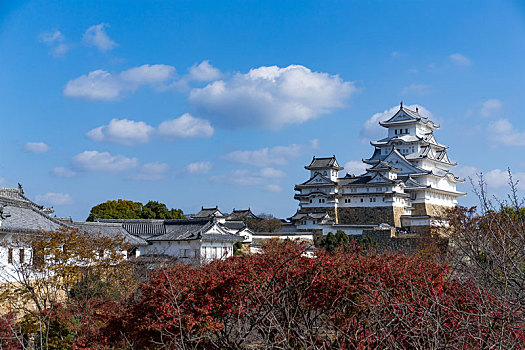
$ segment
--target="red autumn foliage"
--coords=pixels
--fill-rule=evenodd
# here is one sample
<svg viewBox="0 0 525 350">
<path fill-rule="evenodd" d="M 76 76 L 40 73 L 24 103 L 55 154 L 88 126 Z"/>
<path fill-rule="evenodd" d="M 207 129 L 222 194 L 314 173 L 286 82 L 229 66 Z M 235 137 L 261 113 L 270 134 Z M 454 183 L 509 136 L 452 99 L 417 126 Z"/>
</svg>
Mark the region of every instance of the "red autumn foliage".
<svg viewBox="0 0 525 350">
<path fill-rule="evenodd" d="M 318 250 L 315 257 L 305 256 L 305 245 L 292 242 L 271 242 L 264 247 L 264 253 L 219 261 L 198 268 L 182 265 L 156 271 L 149 282 L 140 285 L 140 300 L 130 302 L 125 310 L 103 330 L 105 343 L 126 345 L 135 348 L 261 348 L 439 348 L 454 348 L 473 349 L 495 346 L 507 348 L 522 347 L 525 342 L 523 324 L 508 322 L 506 306 L 470 283 L 452 278 L 448 268 L 419 258 L 396 254 L 377 254 L 355 248 L 330 254 Z"/>
<path fill-rule="evenodd" d="M 16 324 L 16 314 L 12 311 L 0 316 L 0 349 L 11 350 L 17 350 L 22 349 L 21 342 L 21 335 Z"/>
</svg>

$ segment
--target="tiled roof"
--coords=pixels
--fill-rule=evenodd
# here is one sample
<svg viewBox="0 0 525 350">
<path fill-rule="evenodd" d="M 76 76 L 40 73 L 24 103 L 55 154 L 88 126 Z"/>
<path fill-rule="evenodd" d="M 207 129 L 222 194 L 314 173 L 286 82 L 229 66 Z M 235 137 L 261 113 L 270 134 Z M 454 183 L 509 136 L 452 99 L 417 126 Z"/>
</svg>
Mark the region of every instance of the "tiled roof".
<svg viewBox="0 0 525 350">
<path fill-rule="evenodd" d="M 293 221 L 301 220 L 306 218 L 317 219 L 330 218 L 329 214 L 325 211 L 319 211 L 321 212 L 316 212 L 304 213 L 296 212 L 293 217 L 288 218 Z"/>
<path fill-rule="evenodd" d="M 1 219 L 0 231 L 19 232 L 28 232 L 53 231 L 62 228 L 66 225 L 55 219 L 54 219 L 45 213 L 29 205 L 13 205 L 13 203 L 8 203 L 4 208 L 4 213 L 11 215 L 2 220 Z"/>
<path fill-rule="evenodd" d="M 89 234 L 100 234 L 105 237 L 116 237 L 118 234 L 124 238 L 125 242 L 133 246 L 148 245 L 147 241 L 142 238 L 136 236 L 129 233 L 123 226 L 123 224 L 117 223 L 88 222 L 83 222 L 73 221 L 72 226 L 77 228 L 82 231 L 86 232 Z"/>
<path fill-rule="evenodd" d="M 192 218 L 205 218 L 218 217 L 222 217 L 224 216 L 220 211 L 217 206 L 213 208 L 207 208 L 201 207 L 201 211 L 200 211 L 196 214 L 192 214 Z"/>
<path fill-rule="evenodd" d="M 52 208 L 47 208 L 41 205 L 35 203 L 25 196 L 23 189 L 20 187 L 18 188 L 0 188 L 0 199 L 1 203 L 12 203 L 16 205 L 24 204 L 34 208 L 48 214 L 54 213 Z"/>
<path fill-rule="evenodd" d="M 240 236 L 231 234 L 217 226 L 218 230 L 222 233 L 208 233 L 215 225 L 214 221 L 198 219 L 191 219 L 187 220 L 166 220 L 165 225 L 166 233 L 163 235 L 150 237 L 148 241 L 166 241 L 189 240 L 203 239 L 204 240 L 211 240 L 230 241 L 234 242 L 244 240 Z"/>
<path fill-rule="evenodd" d="M 236 210 L 234 209 L 232 213 L 227 216 L 226 219 L 228 221 L 241 221 L 247 218 L 257 218 L 257 216 L 252 213 L 250 208 L 243 210 Z"/>
<path fill-rule="evenodd" d="M 415 111 L 405 107 L 401 105 L 399 110 L 389 119 L 379 124 L 385 126 L 391 124 L 395 124 L 413 121 L 420 121 L 426 124 L 429 123 L 435 127 L 440 127 L 436 125 L 427 117 L 420 115 L 417 109 Z M 405 117 L 403 118 L 398 117 L 401 113 Z"/>
<path fill-rule="evenodd" d="M 236 230 L 240 230 L 246 227 L 245 223 L 242 221 L 227 221 L 220 225 L 222 225 L 228 228 L 229 229 Z"/>
<path fill-rule="evenodd" d="M 335 155 L 331 157 L 330 157 L 319 158 L 313 157 L 312 161 L 309 166 L 304 167 L 309 170 L 333 168 L 340 170 L 344 169 L 338 165 Z"/>
</svg>

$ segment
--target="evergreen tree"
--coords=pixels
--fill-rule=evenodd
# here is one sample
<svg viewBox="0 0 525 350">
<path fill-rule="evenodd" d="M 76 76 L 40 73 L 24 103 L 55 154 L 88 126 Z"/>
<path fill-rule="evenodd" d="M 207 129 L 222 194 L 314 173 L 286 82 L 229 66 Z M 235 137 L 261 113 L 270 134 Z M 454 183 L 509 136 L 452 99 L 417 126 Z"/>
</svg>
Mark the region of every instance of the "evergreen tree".
<svg viewBox="0 0 525 350">
<path fill-rule="evenodd" d="M 350 238 L 349 237 L 344 231 L 338 230 L 335 235 L 331 232 L 328 233 L 321 241 L 320 246 L 324 248 L 329 252 L 332 252 L 336 250 L 337 249 L 335 248 L 348 246 L 350 242 Z"/>
<path fill-rule="evenodd" d="M 144 205 L 139 202 L 135 202 L 127 200 L 119 199 L 117 200 L 112 200 L 96 205 L 92 208 L 86 221 L 95 221 L 96 218 L 103 219 L 185 219 L 184 212 L 180 209 L 168 209 L 166 204 L 155 201 L 150 201 Z"/>
</svg>

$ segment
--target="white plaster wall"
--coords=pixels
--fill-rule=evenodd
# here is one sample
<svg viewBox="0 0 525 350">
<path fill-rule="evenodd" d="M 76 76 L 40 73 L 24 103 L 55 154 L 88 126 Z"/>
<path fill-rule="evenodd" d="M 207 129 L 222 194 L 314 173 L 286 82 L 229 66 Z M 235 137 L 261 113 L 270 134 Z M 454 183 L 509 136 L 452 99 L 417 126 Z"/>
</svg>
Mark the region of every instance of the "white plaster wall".
<svg viewBox="0 0 525 350">
<path fill-rule="evenodd" d="M 203 261 L 208 262 L 217 259 L 225 259 L 233 255 L 233 246 L 231 243 L 223 242 L 208 242 L 204 241 L 201 247 L 200 254 Z"/>
<path fill-rule="evenodd" d="M 330 231 L 334 234 L 339 230 L 343 231 L 344 232 L 348 235 L 361 235 L 363 232 L 363 228 L 355 227 L 342 227 L 324 226 L 323 229 L 323 235 L 327 235 Z"/>
</svg>

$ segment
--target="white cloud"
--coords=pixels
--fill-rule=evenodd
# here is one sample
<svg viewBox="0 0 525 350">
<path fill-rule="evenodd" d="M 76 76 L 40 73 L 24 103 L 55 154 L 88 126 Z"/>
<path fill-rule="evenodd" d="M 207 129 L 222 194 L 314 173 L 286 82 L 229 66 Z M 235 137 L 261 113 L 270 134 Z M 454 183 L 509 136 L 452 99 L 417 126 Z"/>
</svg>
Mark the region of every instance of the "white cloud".
<svg viewBox="0 0 525 350">
<path fill-rule="evenodd" d="M 279 170 L 271 168 L 264 168 L 257 172 L 253 172 L 246 169 L 238 169 L 230 172 L 226 174 L 215 175 L 211 177 L 212 182 L 221 183 L 243 186 L 257 185 L 266 183 L 270 178 L 276 179 L 284 177 L 286 174 Z"/>
<path fill-rule="evenodd" d="M 185 112 L 181 117 L 172 120 L 168 120 L 161 123 L 158 128 L 158 133 L 163 136 L 169 138 L 208 138 L 212 136 L 215 130 L 207 120 L 196 118 Z"/>
<path fill-rule="evenodd" d="M 76 172 L 73 171 L 64 167 L 55 167 L 55 168 L 51 170 L 51 174 L 55 176 L 55 177 L 64 178 L 70 178 L 76 176 Z"/>
<path fill-rule="evenodd" d="M 50 54 L 55 57 L 60 57 L 64 55 L 70 49 L 69 45 L 65 44 L 65 37 L 58 29 L 53 31 L 45 32 L 40 35 L 40 41 L 46 44 L 51 48 Z"/>
<path fill-rule="evenodd" d="M 146 85 L 150 85 L 157 88 L 164 88 L 164 84 L 174 78 L 175 74 L 175 68 L 167 65 L 145 65 L 134 67 L 115 75 L 103 70 L 96 70 L 69 81 L 64 88 L 63 92 L 64 96 L 69 97 L 81 98 L 95 100 L 116 100 L 125 92 L 133 92 L 141 86 Z"/>
<path fill-rule="evenodd" d="M 372 117 L 365 122 L 361 130 L 360 135 L 364 143 L 368 143 L 369 141 L 374 140 L 380 139 L 386 137 L 386 129 L 379 125 L 379 121 L 383 121 L 387 120 L 395 114 L 399 109 L 399 105 L 398 105 L 379 113 L 375 113 Z M 416 107 L 418 107 L 420 115 L 428 118 L 432 118 L 432 113 L 425 108 L 419 105 L 411 105 L 409 106 L 404 106 L 414 111 Z"/>
<path fill-rule="evenodd" d="M 65 40 L 65 38 L 63 34 L 58 30 L 55 30 L 51 31 L 45 32 L 40 35 L 40 39 L 42 42 L 52 44 L 56 42 L 61 42 Z"/>
<path fill-rule="evenodd" d="M 271 165 L 286 165 L 290 159 L 298 156 L 306 152 L 314 149 L 318 147 L 318 141 L 315 139 L 310 142 L 310 145 L 293 144 L 288 146 L 277 146 L 270 148 L 267 147 L 259 150 L 235 151 L 222 156 L 222 158 L 229 161 L 261 167 L 267 167 Z"/>
<path fill-rule="evenodd" d="M 507 119 L 503 118 L 495 121 L 489 124 L 488 128 L 489 138 L 493 141 L 500 144 L 508 146 L 525 146 L 525 132 L 516 130 L 512 123 Z"/>
<path fill-rule="evenodd" d="M 69 81 L 64 88 L 63 93 L 65 97 L 73 97 L 97 100 L 114 100 L 118 98 L 121 91 L 122 87 L 118 80 L 108 72 L 103 70 L 96 70 L 91 72 L 87 75 L 83 75 L 76 79 Z"/>
<path fill-rule="evenodd" d="M 210 162 L 202 161 L 204 162 L 199 162 L 191 163 L 185 168 L 185 172 L 192 174 L 203 174 L 207 173 L 212 170 L 213 164 Z"/>
<path fill-rule="evenodd" d="M 485 182 L 489 189 L 493 189 L 508 188 L 509 184 L 509 177 L 508 170 L 494 169 L 484 172 L 479 168 L 472 166 L 461 166 L 461 165 L 454 169 L 454 173 L 463 178 L 468 178 L 472 179 L 475 184 L 478 180 L 478 175 L 482 175 Z M 521 190 L 525 190 L 525 172 L 511 172 L 513 181 L 518 181 L 517 188 Z"/>
<path fill-rule="evenodd" d="M 347 173 L 356 175 L 360 175 L 364 173 L 366 168 L 367 168 L 367 165 L 361 161 L 350 161 L 345 164 L 344 169 L 344 173 L 346 174 Z"/>
<path fill-rule="evenodd" d="M 142 165 L 137 173 L 131 176 L 132 179 L 143 181 L 155 181 L 160 180 L 166 177 L 169 169 L 168 165 L 164 163 L 155 162 L 153 163 L 149 163 Z"/>
<path fill-rule="evenodd" d="M 176 69 L 172 66 L 160 64 L 152 65 L 145 64 L 141 66 L 132 68 L 127 70 L 120 73 L 120 77 L 122 81 L 128 82 L 136 86 L 148 84 L 154 85 L 163 83 L 175 77 Z"/>
<path fill-rule="evenodd" d="M 263 179 L 259 174 L 250 172 L 249 170 L 243 169 L 239 169 L 230 172 L 226 174 L 215 175 L 211 177 L 211 180 L 216 183 L 222 183 L 236 185 L 244 186 L 257 185 L 262 183 Z"/>
<path fill-rule="evenodd" d="M 32 153 L 44 153 L 50 150 L 51 148 L 50 146 L 45 143 L 41 142 L 29 142 L 24 145 L 24 151 Z"/>
<path fill-rule="evenodd" d="M 503 105 L 501 101 L 497 99 L 488 99 L 482 103 L 482 106 L 480 112 L 482 116 L 487 118 L 489 117 L 493 117 L 501 115 Z"/>
<path fill-rule="evenodd" d="M 83 36 L 83 41 L 86 45 L 91 46 L 95 46 L 101 51 L 107 51 L 112 49 L 118 45 L 114 41 L 110 39 L 106 32 L 106 28 L 110 26 L 105 23 L 99 23 L 101 24 L 90 26 L 86 31 Z"/>
<path fill-rule="evenodd" d="M 449 55 L 449 60 L 453 63 L 458 66 L 468 66 L 472 64 L 471 60 L 469 58 L 462 54 L 458 53 L 454 53 L 454 54 Z"/>
<path fill-rule="evenodd" d="M 473 166 L 457 165 L 459 166 L 455 167 L 453 171 L 458 177 L 466 179 L 470 178 L 474 180 L 481 170 L 478 168 Z"/>
<path fill-rule="evenodd" d="M 95 141 L 101 141 L 117 143 L 125 145 L 130 145 L 149 142 L 150 138 L 154 132 L 155 129 L 144 122 L 140 121 L 138 122 L 126 119 L 117 119 L 115 118 L 110 121 L 109 125 L 105 125 L 94 129 L 87 133 L 87 137 Z"/>
<path fill-rule="evenodd" d="M 500 188 L 509 186 L 509 178 L 507 170 L 494 169 L 484 174 L 484 178 L 489 188 Z M 518 181 L 517 188 L 521 190 L 525 190 L 525 172 L 512 172 L 513 181 Z"/>
<path fill-rule="evenodd" d="M 286 176 L 285 172 L 284 172 L 280 170 L 269 167 L 268 168 L 264 168 L 260 170 L 260 174 L 262 177 L 271 178 L 281 178 Z"/>
<path fill-rule="evenodd" d="M 69 46 L 65 44 L 60 44 L 58 45 L 52 49 L 51 54 L 55 57 L 60 57 L 66 54 L 69 50 Z"/>
<path fill-rule="evenodd" d="M 408 86 L 404 88 L 403 87 L 402 93 L 403 95 L 408 94 L 413 94 L 419 96 L 425 95 L 431 92 L 431 87 L 430 85 L 420 84 L 412 84 Z"/>
<path fill-rule="evenodd" d="M 107 152 L 89 151 L 85 151 L 73 157 L 72 162 L 73 166 L 80 171 L 93 172 L 117 172 L 129 170 L 138 166 L 138 160 L 135 158 L 130 158 L 120 155 L 114 156 Z"/>
<path fill-rule="evenodd" d="M 245 74 L 237 73 L 231 79 L 214 81 L 203 88 L 195 88 L 191 90 L 189 99 L 200 116 L 204 115 L 221 125 L 231 128 L 245 128 L 250 127 L 277 130 L 288 124 L 299 124 L 344 107 L 347 99 L 358 90 L 352 82 L 345 82 L 337 75 L 314 72 L 304 66 L 296 65 L 291 65 L 285 68 L 275 66 L 254 68 Z"/>
<path fill-rule="evenodd" d="M 73 201 L 70 195 L 68 194 L 62 193 L 58 193 L 48 192 L 42 195 L 36 195 L 35 198 L 36 202 L 43 203 L 49 205 L 62 205 L 71 204 Z"/>
<path fill-rule="evenodd" d="M 392 51 L 390 54 L 390 55 L 392 58 L 396 58 L 401 56 L 401 53 L 398 51 Z"/>
<path fill-rule="evenodd" d="M 282 191 L 282 187 L 276 184 L 270 184 L 265 187 L 265 188 L 267 191 L 277 193 L 275 192 L 280 192 Z"/>
<path fill-rule="evenodd" d="M 208 60 L 204 60 L 199 65 L 195 64 L 189 68 L 189 75 L 188 79 L 193 81 L 206 82 L 216 80 L 221 78 L 222 74 L 220 70 L 210 64 Z"/>
</svg>

